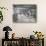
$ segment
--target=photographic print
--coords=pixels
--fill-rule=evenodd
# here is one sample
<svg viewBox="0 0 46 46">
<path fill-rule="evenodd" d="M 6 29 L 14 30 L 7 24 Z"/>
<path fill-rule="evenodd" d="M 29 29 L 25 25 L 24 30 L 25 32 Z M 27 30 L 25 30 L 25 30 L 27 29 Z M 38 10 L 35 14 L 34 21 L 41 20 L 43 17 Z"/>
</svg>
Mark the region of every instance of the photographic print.
<svg viewBox="0 0 46 46">
<path fill-rule="evenodd" d="M 37 11 L 37 6 L 35 5 L 13 5 L 13 22 L 20 23 L 36 23 L 37 21 L 37 15 L 36 17 Z"/>
</svg>

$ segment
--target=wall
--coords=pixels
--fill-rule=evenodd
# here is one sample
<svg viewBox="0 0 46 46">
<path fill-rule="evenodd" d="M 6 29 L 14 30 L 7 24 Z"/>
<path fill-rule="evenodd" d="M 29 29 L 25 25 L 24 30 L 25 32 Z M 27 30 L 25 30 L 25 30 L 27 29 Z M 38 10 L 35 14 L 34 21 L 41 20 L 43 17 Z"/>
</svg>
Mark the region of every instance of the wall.
<svg viewBox="0 0 46 46">
<path fill-rule="evenodd" d="M 45 37 L 46 37 L 46 0 L 0 0 L 0 6 L 3 6 L 8 8 L 10 10 L 6 11 L 8 10 L 3 10 L 4 18 L 3 22 L 1 24 L 0 22 L 0 46 L 2 46 L 1 43 L 2 40 L 1 39 L 4 38 L 4 32 L 2 31 L 4 26 L 5 26 L 9 25 L 12 29 L 13 31 L 9 33 L 12 34 L 14 31 L 15 33 L 17 38 L 18 37 L 23 37 L 21 36 L 25 37 L 29 37 L 32 33 L 33 35 L 33 30 L 36 31 L 40 31 L 44 33 Z M 37 6 L 37 23 L 13 23 L 12 19 L 14 18 L 12 18 L 13 14 L 13 4 L 36 4 Z M 45 46 L 46 44 L 46 39 L 45 40 Z"/>
</svg>

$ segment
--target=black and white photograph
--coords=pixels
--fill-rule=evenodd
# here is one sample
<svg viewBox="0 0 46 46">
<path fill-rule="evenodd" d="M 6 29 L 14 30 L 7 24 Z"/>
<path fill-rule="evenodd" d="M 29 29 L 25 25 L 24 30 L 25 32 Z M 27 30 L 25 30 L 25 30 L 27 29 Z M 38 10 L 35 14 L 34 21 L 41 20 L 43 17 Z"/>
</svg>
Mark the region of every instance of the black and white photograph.
<svg viewBox="0 0 46 46">
<path fill-rule="evenodd" d="M 35 5 L 13 5 L 13 22 L 20 23 L 36 23 L 37 21 L 37 6 Z"/>
</svg>

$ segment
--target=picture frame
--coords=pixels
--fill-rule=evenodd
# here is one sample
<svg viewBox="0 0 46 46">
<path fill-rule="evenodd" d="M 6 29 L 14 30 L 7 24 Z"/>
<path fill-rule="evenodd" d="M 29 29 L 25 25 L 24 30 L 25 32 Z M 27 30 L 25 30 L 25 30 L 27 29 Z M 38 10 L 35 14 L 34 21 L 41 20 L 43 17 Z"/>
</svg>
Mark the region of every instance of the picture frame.
<svg viewBox="0 0 46 46">
<path fill-rule="evenodd" d="M 19 4 L 15 5 L 14 3 L 13 8 L 13 22 L 20 23 L 36 23 L 37 21 L 37 5 L 33 4 L 34 5 L 29 4 L 25 5 L 27 4 L 21 4 L 17 5 Z"/>
</svg>

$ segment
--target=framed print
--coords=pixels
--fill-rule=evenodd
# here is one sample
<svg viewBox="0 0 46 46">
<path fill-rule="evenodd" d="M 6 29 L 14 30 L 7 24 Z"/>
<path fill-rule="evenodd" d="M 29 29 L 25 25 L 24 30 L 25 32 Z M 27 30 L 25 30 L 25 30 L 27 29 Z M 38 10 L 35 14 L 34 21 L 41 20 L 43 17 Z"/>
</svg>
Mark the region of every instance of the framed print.
<svg viewBox="0 0 46 46">
<path fill-rule="evenodd" d="M 20 23 L 36 23 L 37 21 L 37 14 L 36 16 L 37 12 L 37 6 L 36 5 L 32 5 L 26 4 L 28 5 L 21 4 L 23 5 L 13 5 L 13 22 Z"/>
</svg>

